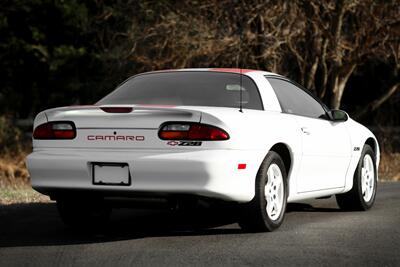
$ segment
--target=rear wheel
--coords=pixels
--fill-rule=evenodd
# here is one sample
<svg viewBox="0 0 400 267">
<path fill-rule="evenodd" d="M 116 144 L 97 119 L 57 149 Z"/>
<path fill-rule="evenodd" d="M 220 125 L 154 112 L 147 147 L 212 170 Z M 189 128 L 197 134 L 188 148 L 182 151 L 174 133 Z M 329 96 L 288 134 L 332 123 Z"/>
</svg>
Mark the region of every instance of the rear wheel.
<svg viewBox="0 0 400 267">
<path fill-rule="evenodd" d="M 111 208 L 105 204 L 101 198 L 88 198 L 82 197 L 66 198 L 65 197 L 57 199 L 57 206 L 59 214 L 63 222 L 67 225 L 74 228 L 86 228 L 97 229 L 104 226 L 108 222 L 111 212 Z"/>
<path fill-rule="evenodd" d="M 348 192 L 344 194 L 340 194 L 336 195 L 336 199 L 339 207 L 345 210 L 360 210 L 362 211 L 370 209 L 373 205 L 375 200 L 377 184 L 377 175 L 375 155 L 373 150 L 369 145 L 365 145 L 362 152 L 357 168 L 354 175 L 353 182 L 353 188 Z"/>
<path fill-rule="evenodd" d="M 270 151 L 264 160 L 258 172 L 256 180 L 255 195 L 254 199 L 250 202 L 243 205 L 240 213 L 239 224 L 245 231 L 258 232 L 273 231 L 281 225 L 283 221 L 286 207 L 287 197 L 287 176 L 284 164 L 280 156 L 276 152 Z"/>
</svg>

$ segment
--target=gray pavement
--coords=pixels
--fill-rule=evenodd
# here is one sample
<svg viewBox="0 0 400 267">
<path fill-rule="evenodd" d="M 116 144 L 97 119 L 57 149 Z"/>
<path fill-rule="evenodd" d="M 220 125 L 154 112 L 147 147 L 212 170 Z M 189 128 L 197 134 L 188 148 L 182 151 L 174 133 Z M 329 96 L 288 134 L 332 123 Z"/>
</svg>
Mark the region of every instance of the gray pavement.
<svg viewBox="0 0 400 267">
<path fill-rule="evenodd" d="M 77 233 L 63 226 L 59 218 L 54 203 L 38 204 L 23 204 L 7 206 L 0 206 L 0 266 L 307 266 L 311 265 L 316 266 L 400 266 L 400 183 L 380 183 L 375 205 L 369 212 L 344 212 L 339 210 L 333 198 L 290 205 L 284 222 L 280 229 L 271 233 L 243 233 L 235 222 L 234 215 L 221 211 L 200 211 L 193 214 L 161 211 L 143 211 L 124 209 L 115 211 L 110 224 L 104 232 L 90 233 Z"/>
</svg>

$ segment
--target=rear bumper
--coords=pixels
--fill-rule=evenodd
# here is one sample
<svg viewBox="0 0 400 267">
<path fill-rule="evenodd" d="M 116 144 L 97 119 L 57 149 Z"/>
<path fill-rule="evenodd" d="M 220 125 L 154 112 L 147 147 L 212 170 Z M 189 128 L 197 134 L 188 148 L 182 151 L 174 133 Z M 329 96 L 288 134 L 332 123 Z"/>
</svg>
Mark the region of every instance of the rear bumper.
<svg viewBox="0 0 400 267">
<path fill-rule="evenodd" d="M 145 150 L 121 150 L 47 149 L 31 153 L 27 158 L 27 164 L 31 179 L 32 187 L 38 191 L 47 194 L 70 190 L 80 190 L 127 194 L 144 193 L 148 195 L 167 194 L 191 194 L 231 201 L 246 202 L 250 201 L 254 195 L 254 186 L 256 174 L 264 156 L 261 151 L 227 150 L 223 149 L 195 151 Z M 110 185 L 93 185 L 92 180 L 92 162 L 128 163 L 132 182 L 130 186 Z M 246 163 L 246 169 L 238 169 L 238 164 Z"/>
</svg>

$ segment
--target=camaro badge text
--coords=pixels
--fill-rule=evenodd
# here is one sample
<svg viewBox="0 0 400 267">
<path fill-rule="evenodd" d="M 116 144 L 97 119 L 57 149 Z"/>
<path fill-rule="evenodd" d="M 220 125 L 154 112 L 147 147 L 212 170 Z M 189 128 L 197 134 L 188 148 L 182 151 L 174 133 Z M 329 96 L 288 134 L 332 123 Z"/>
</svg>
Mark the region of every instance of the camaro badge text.
<svg viewBox="0 0 400 267">
<path fill-rule="evenodd" d="M 92 141 L 144 141 L 146 137 L 142 136 L 134 136 L 116 135 L 88 135 L 87 138 L 87 140 Z"/>
</svg>

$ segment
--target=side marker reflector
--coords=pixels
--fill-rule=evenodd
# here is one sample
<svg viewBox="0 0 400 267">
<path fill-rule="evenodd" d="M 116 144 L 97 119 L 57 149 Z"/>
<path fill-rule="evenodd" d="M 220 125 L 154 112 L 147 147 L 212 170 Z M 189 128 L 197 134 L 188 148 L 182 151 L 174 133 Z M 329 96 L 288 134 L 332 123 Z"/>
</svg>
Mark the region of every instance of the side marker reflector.
<svg viewBox="0 0 400 267">
<path fill-rule="evenodd" d="M 238 168 L 239 170 L 242 169 L 246 169 L 246 164 L 238 164 Z"/>
</svg>

